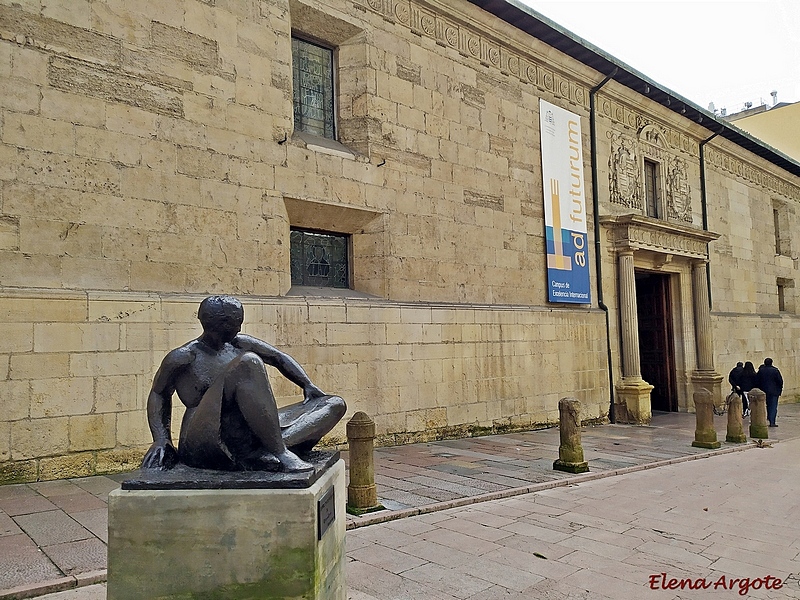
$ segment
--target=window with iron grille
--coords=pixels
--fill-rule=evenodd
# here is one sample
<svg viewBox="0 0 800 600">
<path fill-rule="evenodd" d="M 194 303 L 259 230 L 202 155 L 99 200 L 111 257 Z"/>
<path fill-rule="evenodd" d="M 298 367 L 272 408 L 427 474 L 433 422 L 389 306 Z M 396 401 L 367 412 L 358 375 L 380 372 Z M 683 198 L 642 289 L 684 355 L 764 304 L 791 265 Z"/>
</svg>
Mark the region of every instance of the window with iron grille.
<svg viewBox="0 0 800 600">
<path fill-rule="evenodd" d="M 290 233 L 291 279 L 291 285 L 321 287 L 344 288 L 350 288 L 349 265 L 349 236 L 338 234 L 298 229 L 292 229 Z"/>
<path fill-rule="evenodd" d="M 293 37 L 292 44 L 294 121 L 296 130 L 335 140 L 333 50 Z"/>
</svg>

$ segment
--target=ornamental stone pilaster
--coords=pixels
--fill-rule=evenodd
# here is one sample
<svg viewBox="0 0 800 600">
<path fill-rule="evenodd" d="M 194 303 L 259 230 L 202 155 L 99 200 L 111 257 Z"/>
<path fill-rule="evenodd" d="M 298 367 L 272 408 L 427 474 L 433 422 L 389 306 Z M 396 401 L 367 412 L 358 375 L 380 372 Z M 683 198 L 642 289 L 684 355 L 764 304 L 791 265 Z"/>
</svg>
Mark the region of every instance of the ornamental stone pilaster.
<svg viewBox="0 0 800 600">
<path fill-rule="evenodd" d="M 622 344 L 622 382 L 616 386 L 616 394 L 615 415 L 618 422 L 646 424 L 651 421 L 650 393 L 653 387 L 642 379 L 640 362 L 634 258 L 633 250 L 620 250 L 618 254 L 619 286 Z"/>
<path fill-rule="evenodd" d="M 696 370 L 691 377 L 696 389 L 707 389 L 711 394 L 713 398 L 719 398 L 722 393 L 721 384 L 724 377 L 715 371 L 713 351 L 713 343 L 706 261 L 699 260 L 692 263 L 692 291 L 694 310 L 695 341 L 697 358 Z"/>
</svg>

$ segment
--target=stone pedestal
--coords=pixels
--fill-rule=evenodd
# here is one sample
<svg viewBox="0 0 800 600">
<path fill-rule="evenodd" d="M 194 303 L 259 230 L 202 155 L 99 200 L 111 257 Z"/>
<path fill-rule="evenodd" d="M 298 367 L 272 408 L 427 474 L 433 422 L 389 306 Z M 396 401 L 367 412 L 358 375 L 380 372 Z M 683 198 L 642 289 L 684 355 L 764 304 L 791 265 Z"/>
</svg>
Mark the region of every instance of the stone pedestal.
<svg viewBox="0 0 800 600">
<path fill-rule="evenodd" d="M 581 443 L 580 424 L 580 414 L 581 404 L 576 398 L 563 398 L 559 401 L 560 423 L 559 421 L 560 437 L 559 458 L 555 461 L 553 466 L 554 470 L 576 473 L 589 472 L 588 464 L 584 459 L 584 455 Z"/>
<path fill-rule="evenodd" d="M 695 391 L 704 390 L 710 393 L 711 398 L 721 398 L 725 395 L 722 389 L 722 384 L 724 377 L 712 370 L 695 370 L 691 376 L 692 387 Z"/>
<path fill-rule="evenodd" d="M 727 442 L 736 443 L 743 443 L 747 441 L 746 437 L 743 430 L 742 411 L 742 400 L 738 394 L 734 394 L 728 406 L 728 413 L 726 439 Z"/>
<path fill-rule="evenodd" d="M 768 439 L 767 417 L 766 408 L 766 396 L 764 392 L 757 388 L 753 388 L 748 394 L 751 412 L 750 417 L 749 437 L 757 439 Z"/>
<path fill-rule="evenodd" d="M 718 440 L 713 418 L 713 401 L 711 393 L 708 390 L 702 389 L 693 394 L 696 414 L 696 424 L 695 439 L 691 446 L 712 449 L 718 448 L 722 445 Z"/>
<path fill-rule="evenodd" d="M 107 600 L 178 599 L 212 598 L 216 600 L 308 598 L 315 599 L 345 600 L 345 470 L 343 461 L 338 460 L 318 475 L 308 487 L 268 489 L 126 489 L 115 490 L 109 496 Z"/>
<path fill-rule="evenodd" d="M 640 424 L 649 424 L 652 418 L 650 396 L 653 386 L 640 378 L 624 378 L 621 384 L 616 386 L 615 420 L 619 423 Z"/>
</svg>

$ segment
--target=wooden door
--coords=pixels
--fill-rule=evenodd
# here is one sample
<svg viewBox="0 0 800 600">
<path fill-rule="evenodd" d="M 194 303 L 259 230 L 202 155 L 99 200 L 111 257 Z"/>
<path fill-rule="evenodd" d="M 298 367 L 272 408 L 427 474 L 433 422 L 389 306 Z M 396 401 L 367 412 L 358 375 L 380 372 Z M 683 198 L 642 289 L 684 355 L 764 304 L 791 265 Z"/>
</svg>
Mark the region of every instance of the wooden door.
<svg viewBox="0 0 800 600">
<path fill-rule="evenodd" d="M 671 300 L 668 275 L 655 273 L 637 272 L 636 277 L 637 310 L 641 371 L 642 378 L 655 387 L 651 393 L 651 409 L 655 411 L 676 411 L 678 407 L 675 380 L 674 342 L 673 338 Z"/>
</svg>

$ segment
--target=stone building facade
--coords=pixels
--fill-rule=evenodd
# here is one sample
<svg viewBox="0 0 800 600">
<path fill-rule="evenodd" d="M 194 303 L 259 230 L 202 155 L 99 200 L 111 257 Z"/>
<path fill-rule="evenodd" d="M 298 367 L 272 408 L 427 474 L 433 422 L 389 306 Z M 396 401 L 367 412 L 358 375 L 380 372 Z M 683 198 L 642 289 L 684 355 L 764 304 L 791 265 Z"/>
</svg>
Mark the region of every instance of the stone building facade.
<svg viewBox="0 0 800 600">
<path fill-rule="evenodd" d="M 208 293 L 236 294 L 245 304 L 245 330 L 292 353 L 322 389 L 345 396 L 351 411 L 363 410 L 375 419 L 381 444 L 529 428 L 558 421 L 558 399 L 571 395 L 583 401 L 585 419 L 648 422 L 652 410 L 692 410 L 692 393 L 704 386 L 722 395 L 722 374 L 737 361 L 772 356 L 788 381 L 784 401 L 798 394 L 795 291 L 800 167 L 693 105 L 532 13 L 498 0 L 175 0 L 165 3 L 118 0 L 0 0 L 0 407 L 0 481 L 29 481 L 135 468 L 150 440 L 145 411 L 150 381 L 166 351 L 198 335 L 197 304 Z M 540 99 L 571 112 L 580 123 L 592 301 L 584 304 L 549 302 L 540 133 Z M 324 249 L 303 256 L 294 237 L 343 244 L 344 288 L 297 281 L 292 268 L 325 275 L 332 266 Z M 294 386 L 273 376 L 280 403 L 298 399 Z M 344 420 L 326 441 L 344 443 Z"/>
</svg>

